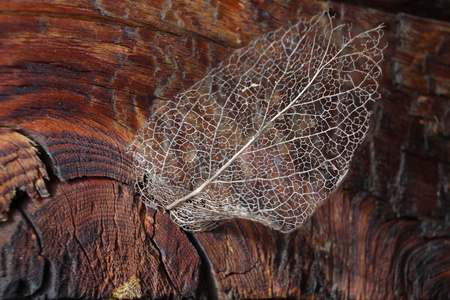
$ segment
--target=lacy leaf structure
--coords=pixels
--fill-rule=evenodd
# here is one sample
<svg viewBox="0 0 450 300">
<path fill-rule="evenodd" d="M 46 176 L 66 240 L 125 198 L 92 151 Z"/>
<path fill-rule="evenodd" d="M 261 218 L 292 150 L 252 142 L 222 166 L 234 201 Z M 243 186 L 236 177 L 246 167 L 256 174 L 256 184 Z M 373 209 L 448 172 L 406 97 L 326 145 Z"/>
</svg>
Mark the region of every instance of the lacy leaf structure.
<svg viewBox="0 0 450 300">
<path fill-rule="evenodd" d="M 264 34 L 244 48 L 238 50 L 188 90 L 170 100 L 158 102 L 154 113 L 131 145 L 134 156 L 137 188 L 149 206 L 161 207 L 170 212 L 172 219 L 186 231 L 208 231 L 227 219 L 240 218 L 256 221 L 283 232 L 289 232 L 298 228 L 342 181 L 348 171 L 352 156 L 365 137 L 368 130 L 371 103 L 379 98 L 377 78 L 381 75 L 380 64 L 384 47 L 380 43 L 382 33 L 381 26 L 353 36 L 349 25 L 335 26 L 327 12 L 307 20 L 303 20 L 291 27 Z"/>
</svg>

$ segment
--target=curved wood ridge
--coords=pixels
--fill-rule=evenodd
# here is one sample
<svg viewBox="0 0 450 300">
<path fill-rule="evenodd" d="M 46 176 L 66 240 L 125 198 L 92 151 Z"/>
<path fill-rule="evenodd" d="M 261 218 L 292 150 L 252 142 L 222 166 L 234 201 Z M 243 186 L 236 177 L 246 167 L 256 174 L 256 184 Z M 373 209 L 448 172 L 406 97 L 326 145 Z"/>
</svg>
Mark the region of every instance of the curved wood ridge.
<svg viewBox="0 0 450 300">
<path fill-rule="evenodd" d="M 7 215 L 12 199 L 16 196 L 17 192 L 25 192 L 30 198 L 35 199 L 39 197 L 48 197 L 49 195 L 43 179 L 49 179 L 43 163 L 39 158 L 34 143 L 22 134 L 5 128 L 0 128 L 0 167 L 2 171 L 0 175 L 0 195 L 3 195 L 0 199 L 0 221 L 7 221 Z"/>
<path fill-rule="evenodd" d="M 229 55 L 233 49 L 246 44 L 256 36 L 302 17 L 309 18 L 327 7 L 325 1 L 131 1 L 96 0 L 74 4 L 70 1 L 2 1 L 0 10 L 0 298 L 145 298 L 249 299 L 288 298 L 446 299 L 450 297 L 450 196 L 450 23 L 405 14 L 332 3 L 337 22 L 351 22 L 355 31 L 363 31 L 385 23 L 383 42 L 387 42 L 382 87 L 383 99 L 375 105 L 371 131 L 367 140 L 356 156 L 345 182 L 301 229 L 290 234 L 281 234 L 256 223 L 236 220 L 209 232 L 188 234 L 180 230 L 164 212 L 146 208 L 132 189 L 132 162 L 127 147 L 152 112 L 153 100 L 171 98 L 202 78 L 203 74 Z M 431 4 L 426 15 L 431 16 L 436 7 Z"/>
</svg>

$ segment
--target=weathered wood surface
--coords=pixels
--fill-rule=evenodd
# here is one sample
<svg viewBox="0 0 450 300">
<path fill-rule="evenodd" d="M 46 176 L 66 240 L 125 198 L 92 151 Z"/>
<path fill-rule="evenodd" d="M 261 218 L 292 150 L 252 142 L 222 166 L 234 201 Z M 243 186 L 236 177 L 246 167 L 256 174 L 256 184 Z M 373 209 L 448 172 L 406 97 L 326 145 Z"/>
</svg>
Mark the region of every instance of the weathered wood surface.
<svg viewBox="0 0 450 300">
<path fill-rule="evenodd" d="M 281 234 L 258 224 L 246 221 L 231 222 L 213 231 L 199 234 L 186 234 L 171 222 L 167 214 L 144 207 L 131 187 L 131 159 L 125 149 L 151 112 L 153 99 L 172 97 L 201 78 L 205 71 L 215 66 L 235 48 L 244 45 L 259 34 L 296 20 L 299 14 L 307 18 L 325 8 L 325 2 L 295 1 L 211 1 L 207 4 L 190 1 L 87 1 L 74 4 L 70 1 L 0 2 L 0 214 L 0 298 L 30 297 L 35 298 L 134 298 L 290 298 L 445 299 L 450 297 L 450 203 L 449 194 L 450 158 L 450 23 L 420 17 L 340 4 L 332 4 L 338 21 L 353 22 L 355 31 L 386 24 L 384 41 L 388 43 L 382 86 L 383 98 L 375 107 L 370 135 L 353 162 L 351 170 L 343 185 L 303 228 L 291 234 Z M 426 16 L 441 15 L 437 6 L 430 5 Z"/>
</svg>

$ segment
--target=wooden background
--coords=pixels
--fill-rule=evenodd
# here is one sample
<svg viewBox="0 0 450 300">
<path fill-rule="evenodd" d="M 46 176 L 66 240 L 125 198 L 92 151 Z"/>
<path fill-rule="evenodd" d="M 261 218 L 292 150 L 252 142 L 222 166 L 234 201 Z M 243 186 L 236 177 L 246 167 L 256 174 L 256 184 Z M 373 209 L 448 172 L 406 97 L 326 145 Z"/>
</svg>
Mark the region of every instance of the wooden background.
<svg viewBox="0 0 450 300">
<path fill-rule="evenodd" d="M 164 212 L 145 208 L 131 187 L 131 159 L 126 150 L 134 135 L 151 113 L 153 100 L 169 98 L 189 87 L 234 50 L 261 34 L 303 17 L 308 18 L 326 8 L 324 1 L 247 0 L 201 1 L 179 0 L 132 0 L 40 1 L 13 0 L 0 3 L 0 298 L 137 298 L 260 299 L 264 298 L 353 299 L 450 299 L 450 22 L 450 1 L 352 0 L 330 3 L 339 22 L 351 22 L 356 31 L 386 24 L 384 42 L 388 43 L 383 66 L 382 99 L 375 107 L 369 136 L 357 154 L 345 182 L 301 229 L 291 234 L 281 234 L 254 222 L 237 220 L 210 232 L 191 234 L 181 231 Z"/>
</svg>

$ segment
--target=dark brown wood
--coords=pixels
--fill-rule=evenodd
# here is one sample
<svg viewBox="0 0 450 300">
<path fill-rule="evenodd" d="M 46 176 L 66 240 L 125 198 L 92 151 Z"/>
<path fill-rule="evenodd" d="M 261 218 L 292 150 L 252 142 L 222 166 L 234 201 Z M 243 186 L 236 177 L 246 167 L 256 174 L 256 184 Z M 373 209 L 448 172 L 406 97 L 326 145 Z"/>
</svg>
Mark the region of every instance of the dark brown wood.
<svg viewBox="0 0 450 300">
<path fill-rule="evenodd" d="M 450 23 L 439 21 L 444 13 L 434 5 L 421 15 L 414 8 L 403 9 L 399 1 L 391 1 L 398 12 L 409 12 L 415 15 L 389 13 L 385 6 L 373 5 L 382 11 L 332 2 L 337 22 L 351 22 L 357 32 L 382 23 L 386 25 L 383 41 L 387 43 L 382 84 L 383 99 L 375 105 L 370 134 L 352 163 L 351 171 L 344 183 L 301 229 L 290 234 L 282 234 L 253 222 L 237 220 L 206 233 L 188 234 L 180 230 L 164 212 L 146 208 L 132 189 L 131 155 L 125 150 L 152 111 L 153 100 L 172 97 L 190 86 L 233 51 L 260 34 L 302 17 L 308 18 L 326 8 L 327 3 L 320 1 L 174 1 L 96 1 L 74 4 L 70 1 L 25 2 L 20 1 L 3 1 L 0 6 L 0 211 L 3 217 L 0 226 L 0 298 L 133 298 L 280 298 L 446 299 L 450 297 L 450 184 Z"/>
<path fill-rule="evenodd" d="M 394 14 L 401 13 L 405 13 L 426 18 L 437 19 L 445 21 L 450 19 L 450 1 L 446 0 L 435 0 L 433 1 L 423 0 L 352 0 L 336 0 L 340 2 L 367 8 L 373 8 Z"/>
</svg>

